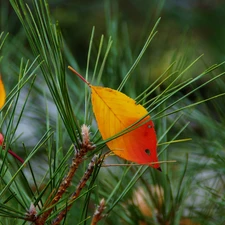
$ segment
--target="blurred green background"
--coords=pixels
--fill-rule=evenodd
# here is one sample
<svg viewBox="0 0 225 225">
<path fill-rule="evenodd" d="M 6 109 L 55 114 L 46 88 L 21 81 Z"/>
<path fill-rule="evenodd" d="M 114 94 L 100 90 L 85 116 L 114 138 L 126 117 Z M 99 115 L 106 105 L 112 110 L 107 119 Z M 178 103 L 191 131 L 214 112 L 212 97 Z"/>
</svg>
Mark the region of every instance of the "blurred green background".
<svg viewBox="0 0 225 225">
<path fill-rule="evenodd" d="M 179 82 L 189 77 L 193 78 L 211 65 L 223 62 L 225 58 L 224 53 L 224 49 L 225 31 L 223 23 L 225 18 L 225 3 L 222 1 L 175 1 L 170 0 L 166 1 L 160 1 L 156 0 L 148 1 L 98 1 L 53 1 L 49 0 L 49 5 L 51 13 L 54 19 L 59 22 L 65 42 L 65 45 L 72 56 L 75 60 L 69 61 L 68 65 L 72 62 L 83 75 L 86 66 L 89 42 L 93 26 L 95 26 L 95 34 L 93 46 L 93 52 L 97 53 L 100 38 L 102 34 L 105 36 L 105 43 L 111 35 L 113 43 L 107 62 L 102 80 L 102 85 L 116 89 L 120 83 L 138 55 L 152 28 L 158 18 L 161 17 L 160 25 L 157 28 L 158 32 L 135 71 L 130 80 L 129 85 L 125 85 L 123 92 L 132 97 L 136 97 L 140 93 L 160 76 L 172 62 L 177 62 L 173 70 L 182 70 L 200 55 L 205 54 L 197 64 L 188 70 Z M 30 50 L 25 34 L 18 19 L 8 1 L 1 1 L 1 16 L 0 27 L 2 31 L 9 32 L 9 36 L 5 45 L 2 50 L 3 60 L 0 68 L 5 82 L 7 91 L 11 90 L 17 79 L 18 67 L 21 57 L 25 59 L 29 59 L 33 57 Z M 225 91 L 224 77 L 219 80 L 211 83 L 196 93 L 189 96 L 190 101 L 196 101 L 203 98 L 207 98 Z M 207 103 L 207 109 L 200 107 L 200 109 L 203 114 L 207 113 L 213 119 L 221 123 L 224 119 L 222 114 L 225 110 L 224 98 L 219 98 Z M 211 73 L 209 77 L 205 77 L 194 85 L 188 89 L 183 89 L 181 95 L 186 93 L 216 74 Z M 195 129 L 203 135 L 206 130 L 194 123 Z M 91 65 L 92 73 L 94 67 L 95 57 L 91 57 Z M 162 91 L 171 80 L 167 80 L 161 87 Z M 225 67 L 223 65 L 216 71 L 223 72 Z M 74 81 L 74 76 L 69 73 L 68 74 Z"/>
<path fill-rule="evenodd" d="M 150 47 L 145 57 L 142 61 L 136 74 L 144 79 L 139 79 L 136 88 L 147 86 L 147 82 L 151 82 L 163 72 L 168 65 L 176 59 L 184 58 L 189 62 L 204 53 L 203 61 L 194 69 L 193 73 L 189 72 L 186 76 L 193 76 L 206 67 L 224 61 L 224 42 L 225 32 L 223 28 L 223 24 L 225 15 L 225 5 L 224 1 L 195 1 L 187 0 L 177 1 L 173 0 L 163 1 L 154 0 L 148 1 L 87 1 L 58 1 L 49 0 L 49 7 L 54 19 L 59 22 L 67 46 L 81 68 L 86 66 L 88 48 L 92 27 L 96 26 L 95 37 L 95 45 L 97 49 L 98 42 L 102 34 L 107 37 L 112 36 L 113 42 L 112 50 L 110 53 L 110 58 L 107 62 L 110 68 L 107 67 L 106 75 L 103 79 L 110 77 L 110 82 L 115 89 L 119 84 L 133 61 L 132 61 L 138 54 L 143 44 L 156 21 L 160 17 L 162 18 L 160 24 L 157 29 L 159 32 Z M 10 38 L 20 36 L 20 43 L 16 43 L 12 41 L 11 45 L 17 45 L 18 50 L 27 44 L 25 40 L 21 38 L 23 31 L 19 22 L 8 1 L 1 1 L 1 30 L 10 33 Z M 218 84 L 217 88 L 213 88 L 204 90 L 204 95 L 215 93 L 222 86 Z M 1 69 L 3 74 L 8 62 L 6 59 Z M 11 61 L 16 59 L 12 52 L 8 52 Z M 125 46 L 129 46 L 130 52 L 124 51 Z"/>
<path fill-rule="evenodd" d="M 158 18 L 162 18 L 157 28 L 158 32 L 151 43 L 144 56 L 123 90 L 129 96 L 136 97 L 165 71 L 171 63 L 176 62 L 173 70 L 183 70 L 200 55 L 204 54 L 197 64 L 187 71 L 183 77 L 176 82 L 180 83 L 188 78 L 193 78 L 212 65 L 222 63 L 225 59 L 225 2 L 221 0 L 215 1 L 206 0 L 198 1 L 191 0 L 173 1 L 146 0 L 102 1 L 75 1 L 49 0 L 49 7 L 54 20 L 58 21 L 64 38 L 64 44 L 67 49 L 66 63 L 75 65 L 78 71 L 84 74 L 87 62 L 88 47 L 93 26 L 95 26 L 95 32 L 93 53 L 97 54 L 99 41 L 103 33 L 106 43 L 111 36 L 113 43 L 105 68 L 101 82 L 105 86 L 116 89 L 135 60 L 154 25 Z M 225 220 L 224 211 L 225 166 L 224 168 L 225 144 L 225 98 L 221 97 L 183 112 L 184 116 L 168 134 L 167 140 L 174 136 L 187 121 L 191 121 L 186 130 L 182 133 L 181 138 L 192 138 L 192 142 L 185 143 L 169 146 L 168 150 L 168 158 L 178 160 L 177 164 L 169 166 L 170 178 L 176 182 L 180 179 L 186 159 L 186 153 L 189 153 L 188 173 L 185 190 L 186 203 L 182 218 L 195 218 L 196 223 L 190 221 L 173 223 L 182 225 L 189 224 L 224 224 Z M 8 1 L 2 0 L 0 4 L 0 31 L 10 32 L 2 52 L 3 59 L 0 65 L 0 69 L 8 91 L 14 87 L 17 81 L 20 58 L 33 59 L 27 39 L 19 21 Z M 45 104 L 42 98 L 42 90 L 43 78 L 38 76 L 37 80 L 41 87 L 36 86 L 35 92 L 30 95 L 29 106 L 21 125 L 19 126 L 18 133 L 23 133 L 17 147 L 22 150 L 20 143 L 25 142 L 27 146 L 31 146 L 39 140 L 46 128 L 45 120 L 41 121 L 45 112 Z M 192 94 L 177 107 L 181 107 L 204 99 L 225 92 L 225 81 L 222 77 Z M 217 70 L 204 77 L 194 84 L 184 89 L 170 100 L 171 103 L 216 75 L 225 71 L 225 66 L 221 65 Z M 155 121 L 156 131 L 160 133 L 159 127 L 165 122 L 171 124 L 178 116 L 174 115 Z M 50 104 L 51 126 L 55 127 L 55 106 Z M 161 85 L 154 95 L 165 89 L 169 85 L 170 79 Z M 150 172 L 147 178 L 157 184 L 155 172 Z M 127 207 L 122 204 L 120 206 L 125 213 L 131 203 L 130 200 L 124 199 Z M 81 83 L 69 72 L 68 76 L 78 87 Z M 71 86 L 71 95 L 76 99 L 79 94 Z M 90 75 L 94 69 L 95 57 L 90 62 Z M 109 217 L 106 224 L 115 224 L 115 218 Z M 107 185 L 100 190 L 106 193 L 111 191 Z M 82 122 L 82 115 L 83 105 L 81 104 L 79 117 Z M 115 175 L 111 185 L 116 185 L 117 179 Z M 143 215 L 144 213 L 140 205 L 136 204 Z M 143 223 L 136 222 L 136 224 L 155 224 L 149 222 Z M 139 187 L 134 191 L 134 195 L 139 193 Z M 174 190 L 179 192 L 180 187 L 175 186 Z M 119 215 L 117 208 L 113 215 Z M 113 172 L 109 172 L 110 176 L 114 176 Z M 174 207 L 174 213 L 179 209 Z M 121 222 L 125 219 L 121 215 Z M 168 179 L 166 174 L 164 180 Z"/>
</svg>

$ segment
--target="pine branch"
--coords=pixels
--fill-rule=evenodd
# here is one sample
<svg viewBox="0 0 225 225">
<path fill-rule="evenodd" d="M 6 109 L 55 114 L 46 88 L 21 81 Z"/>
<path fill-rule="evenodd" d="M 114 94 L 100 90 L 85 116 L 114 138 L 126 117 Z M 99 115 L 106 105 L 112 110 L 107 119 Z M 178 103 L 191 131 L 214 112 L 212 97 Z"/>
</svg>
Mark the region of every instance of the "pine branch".
<svg viewBox="0 0 225 225">
<path fill-rule="evenodd" d="M 86 125 L 82 125 L 82 135 L 83 139 L 81 145 L 80 144 L 81 147 L 78 151 L 75 146 L 75 155 L 73 159 L 68 173 L 64 179 L 61 183 L 57 192 L 55 196 L 49 204 L 47 204 L 46 208 L 50 208 L 37 218 L 34 222 L 35 225 L 44 225 L 49 216 L 53 210 L 56 203 L 60 200 L 67 189 L 71 184 L 73 177 L 79 166 L 83 161 L 84 160 L 84 156 L 90 151 L 94 149 L 96 147 L 90 142 L 89 133 L 89 129 Z M 81 180 L 80 184 L 82 188 L 85 183 Z M 88 170 L 85 174 L 83 179 L 85 180 L 88 177 L 85 177 L 86 173 L 90 173 L 89 172 Z M 75 197 L 78 194 L 74 194 Z M 93 170 L 92 166 L 91 169 Z"/>
<path fill-rule="evenodd" d="M 91 225 L 95 225 L 105 216 L 103 215 L 102 214 L 105 208 L 105 201 L 103 198 L 100 202 L 100 204 L 97 208 L 93 216 L 92 220 Z"/>
<path fill-rule="evenodd" d="M 52 225 L 58 225 L 66 215 L 69 210 L 70 210 L 72 206 L 72 202 L 79 197 L 80 193 L 85 186 L 87 181 L 90 177 L 91 176 L 94 169 L 94 167 L 96 163 L 97 159 L 97 155 L 94 155 L 94 156 L 89 164 L 87 169 L 79 183 L 77 187 L 75 192 L 72 195 L 69 200 L 69 202 L 71 202 L 64 210 L 60 212 L 56 219 L 53 221 Z"/>
</svg>

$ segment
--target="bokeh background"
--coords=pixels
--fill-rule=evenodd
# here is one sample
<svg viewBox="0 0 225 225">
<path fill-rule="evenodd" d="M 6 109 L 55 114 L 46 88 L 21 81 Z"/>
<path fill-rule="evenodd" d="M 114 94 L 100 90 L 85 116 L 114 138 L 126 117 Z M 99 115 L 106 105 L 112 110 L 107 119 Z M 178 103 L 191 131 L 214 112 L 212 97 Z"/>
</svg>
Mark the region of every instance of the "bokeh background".
<svg viewBox="0 0 225 225">
<path fill-rule="evenodd" d="M 130 96 L 135 97 L 158 78 L 168 67 L 171 63 L 176 62 L 175 70 L 182 70 L 202 54 L 205 55 L 178 81 L 181 82 L 188 78 L 193 78 L 212 65 L 222 63 L 224 60 L 225 44 L 224 46 L 225 35 L 225 31 L 223 23 L 225 18 L 225 5 L 224 1 L 193 1 L 189 0 L 177 1 L 173 0 L 163 1 L 154 0 L 150 1 L 100 1 L 53 1 L 49 0 L 49 7 L 54 20 L 59 23 L 65 42 L 65 46 L 73 59 L 68 64 L 72 62 L 81 73 L 85 71 L 87 60 L 88 49 L 92 28 L 95 27 L 95 34 L 93 46 L 93 52 L 97 53 L 99 42 L 102 34 L 104 36 L 106 44 L 109 37 L 112 37 L 113 43 L 106 65 L 102 79 L 102 85 L 109 86 L 115 89 L 117 88 L 138 55 L 159 16 L 161 20 L 157 28 L 158 32 L 149 47 L 134 73 L 129 84 L 124 87 L 124 92 Z M 12 89 L 16 82 L 21 58 L 28 59 L 32 59 L 32 55 L 25 34 L 18 19 L 9 2 L 2 0 L 1 5 L 0 27 L 5 33 L 10 32 L 2 52 L 3 60 L 1 67 L 1 71 L 4 81 L 7 83 L 6 88 L 8 92 Z M 219 80 L 212 83 L 188 97 L 192 101 L 196 101 L 203 98 L 207 98 L 220 93 L 224 91 L 224 77 Z M 214 119 L 221 122 L 221 115 L 225 109 L 224 98 L 219 98 L 207 103 L 207 113 Z M 183 95 L 209 78 L 205 77 L 194 85 L 188 89 L 182 90 Z M 29 140 L 39 137 L 39 132 L 26 132 L 27 128 L 23 128 L 23 132 L 32 135 Z M 194 124 L 196 128 L 201 134 L 205 132 L 200 126 Z M 224 64 L 217 70 L 217 74 L 224 71 Z M 92 72 L 94 68 L 95 56 L 91 60 Z M 162 86 L 162 89 L 166 87 L 171 80 L 167 80 Z M 37 96 L 33 96 L 36 102 L 39 101 Z M 73 75 L 69 73 L 68 76 L 74 79 Z M 202 109 L 202 113 L 206 113 L 206 109 Z M 209 77 L 216 76 L 213 73 Z M 35 118 L 38 122 L 40 118 Z M 41 77 L 39 82 L 42 84 Z M 33 111 L 40 110 L 35 108 Z"/>
<path fill-rule="evenodd" d="M 96 1 L 82 0 L 49 0 L 49 7 L 54 20 L 59 23 L 64 39 L 68 63 L 75 65 L 77 70 L 84 74 L 87 62 L 87 56 L 91 33 L 94 25 L 95 35 L 93 45 L 93 53 L 97 53 L 100 38 L 103 34 L 105 42 L 111 37 L 113 41 L 102 79 L 102 85 L 116 89 L 135 60 L 158 18 L 162 18 L 157 28 L 158 32 L 154 38 L 131 78 L 122 91 L 134 98 L 152 83 L 168 68 L 171 63 L 176 62 L 174 70 L 183 70 L 200 55 L 205 54 L 177 83 L 198 75 L 212 65 L 222 63 L 225 59 L 225 1 L 221 0 L 214 1 L 206 0 L 169 0 L 165 1 L 153 0 Z M 178 175 L 182 174 L 183 166 L 189 153 L 188 180 L 186 193 L 187 199 L 181 221 L 175 224 L 224 224 L 225 220 L 224 211 L 224 183 L 225 170 L 223 158 L 225 153 L 225 120 L 224 116 L 225 106 L 225 97 L 221 97 L 183 112 L 184 116 L 168 135 L 168 140 L 189 120 L 189 125 L 182 134 L 180 138 L 192 138 L 191 142 L 174 145 L 168 148 L 169 158 L 178 160 L 177 164 L 170 167 L 170 179 L 179 180 Z M 8 1 L 0 0 L 0 30 L 10 34 L 1 53 L 4 57 L 0 65 L 0 70 L 8 92 L 14 87 L 17 81 L 21 56 L 25 59 L 34 59 L 23 28 Z M 22 142 L 26 143 L 26 147 L 32 146 L 40 139 L 46 128 L 46 122 L 42 119 L 46 112 L 42 89 L 44 84 L 43 78 L 38 75 L 35 92 L 31 93 L 28 107 L 18 129 L 19 142 L 15 143 L 14 147 L 23 154 Z M 221 78 L 192 94 L 182 102 L 181 107 L 216 95 L 225 92 L 225 79 Z M 225 71 L 225 66 L 221 65 L 217 70 L 204 77 L 194 84 L 182 90 L 171 102 L 184 95 L 216 75 Z M 152 218 L 152 212 L 147 207 L 147 213 L 140 207 L 145 204 L 135 200 L 133 205 L 129 199 L 125 199 L 119 209 L 131 212 L 135 208 L 129 209 L 130 204 L 137 207 L 142 215 Z M 55 127 L 56 109 L 50 98 L 48 103 L 51 116 L 51 126 Z M 138 198 L 146 193 L 139 185 L 129 197 L 137 196 Z M 157 194 L 162 189 L 152 185 L 151 189 L 161 201 L 160 206 L 164 200 Z M 167 123 L 171 124 L 178 116 L 174 115 L 167 118 Z M 34 158 L 34 164 L 43 160 L 41 169 L 45 169 L 43 165 L 46 159 Z M 96 59 L 90 60 L 90 74 L 92 73 Z M 111 185 L 116 185 L 116 175 L 120 175 L 120 170 L 112 171 L 116 174 Z M 170 79 L 161 86 L 159 91 L 164 90 L 169 85 Z M 115 218 L 110 217 L 105 224 L 115 224 Z M 125 221 L 123 216 L 116 211 L 114 215 Z M 78 97 L 76 91 L 71 88 L 71 95 Z M 65 137 L 65 147 L 70 145 L 69 139 Z M 74 76 L 68 73 L 68 77 L 76 83 Z M 162 121 L 154 121 L 157 129 Z M 110 173 L 103 172 L 102 176 L 114 175 Z M 195 218 L 196 223 L 188 219 L 184 222 L 186 218 Z M 138 224 L 155 224 L 146 221 Z M 82 104 L 81 106 L 80 119 L 82 123 Z M 107 194 L 107 187 L 102 190 Z M 138 219 L 139 213 L 134 213 Z M 80 92 L 80 97 L 84 96 Z M 151 174 L 153 178 L 156 174 Z"/>
</svg>

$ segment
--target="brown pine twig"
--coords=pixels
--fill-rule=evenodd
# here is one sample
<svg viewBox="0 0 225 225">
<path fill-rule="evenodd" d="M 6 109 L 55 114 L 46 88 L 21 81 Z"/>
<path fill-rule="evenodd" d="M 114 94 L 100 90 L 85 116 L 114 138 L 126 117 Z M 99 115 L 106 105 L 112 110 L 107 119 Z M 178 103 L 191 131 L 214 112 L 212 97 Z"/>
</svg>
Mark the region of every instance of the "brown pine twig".
<svg viewBox="0 0 225 225">
<path fill-rule="evenodd" d="M 31 202 L 30 207 L 27 212 L 26 215 L 26 219 L 24 220 L 30 221 L 31 221 L 31 222 L 36 220 L 37 218 L 37 211 L 33 203 L 32 204 Z"/>
<path fill-rule="evenodd" d="M 58 225 L 66 215 L 69 210 L 71 209 L 73 201 L 79 197 L 80 193 L 85 186 L 87 181 L 90 177 L 91 176 L 94 169 L 95 163 L 96 165 L 97 157 L 99 156 L 95 155 L 94 156 L 88 166 L 88 167 L 79 183 L 76 188 L 76 190 L 71 196 L 69 200 L 69 203 L 67 207 L 62 211 L 58 214 L 57 218 L 53 221 L 52 225 Z"/>
<path fill-rule="evenodd" d="M 97 208 L 93 216 L 92 220 L 91 225 L 95 225 L 105 216 L 101 214 L 103 213 L 103 212 L 106 207 L 105 206 L 105 201 L 103 198 L 100 202 L 100 204 Z"/>
<path fill-rule="evenodd" d="M 82 131 L 82 142 L 79 150 L 78 151 L 75 147 L 75 156 L 72 160 L 72 164 L 71 165 L 68 173 L 61 183 L 57 192 L 55 196 L 52 200 L 52 201 L 45 207 L 50 209 L 46 211 L 42 214 L 43 215 L 38 216 L 35 221 L 33 221 L 35 225 L 44 225 L 47 219 L 53 210 L 56 203 L 60 200 L 67 189 L 71 184 L 72 183 L 72 179 L 80 164 L 83 162 L 84 158 L 88 151 L 92 150 L 96 147 L 90 142 L 89 132 L 89 128 L 85 125 L 83 125 L 81 129 Z"/>
</svg>

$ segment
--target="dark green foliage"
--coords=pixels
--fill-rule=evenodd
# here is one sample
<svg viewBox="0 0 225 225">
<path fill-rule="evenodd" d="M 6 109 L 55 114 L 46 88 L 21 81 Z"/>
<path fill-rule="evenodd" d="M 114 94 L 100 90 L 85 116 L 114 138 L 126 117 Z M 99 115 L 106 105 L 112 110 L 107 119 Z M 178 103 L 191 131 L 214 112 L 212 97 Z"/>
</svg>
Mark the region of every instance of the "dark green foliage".
<svg viewBox="0 0 225 225">
<path fill-rule="evenodd" d="M 224 85 L 223 41 L 225 33 L 220 24 L 224 3 L 205 3 L 192 5 L 187 0 L 179 4 L 172 1 L 142 1 L 104 1 L 104 5 L 101 1 L 50 1 L 36 0 L 30 1 L 12 0 L 0 2 L 1 19 L 0 32 L 0 61 L 2 77 L 7 91 L 7 101 L 0 113 L 0 132 L 5 135 L 6 148 L 11 148 L 25 159 L 24 165 L 17 163 L 5 150 L 0 150 L 0 224 L 29 224 L 26 214 L 32 202 L 36 208 L 38 215 L 48 211 L 43 207 L 52 194 L 60 185 L 67 173 L 76 149 L 80 149 L 82 139 L 81 124 L 91 125 L 91 140 L 97 147 L 87 154 L 76 172 L 72 183 L 55 207 L 46 224 L 51 224 L 58 214 L 72 203 L 69 199 L 84 174 L 93 155 L 103 156 L 107 149 L 99 134 L 94 118 L 90 101 L 90 89 L 67 69 L 68 64 L 72 66 L 82 74 L 91 83 L 117 89 L 134 98 L 148 109 L 157 130 L 159 160 L 164 161 L 176 160 L 176 162 L 162 163 L 162 173 L 147 166 L 113 166 L 105 167 L 105 164 L 120 164 L 125 162 L 115 156 L 106 157 L 104 162 L 99 160 L 92 174 L 78 198 L 72 201 L 73 206 L 61 224 L 91 224 L 91 219 L 102 198 L 106 200 L 105 216 L 98 224 L 159 224 L 203 225 L 225 224 L 224 178 L 225 170 L 224 138 L 225 136 L 224 103 L 225 83 Z M 213 9 L 203 8 L 209 4 Z"/>
</svg>

